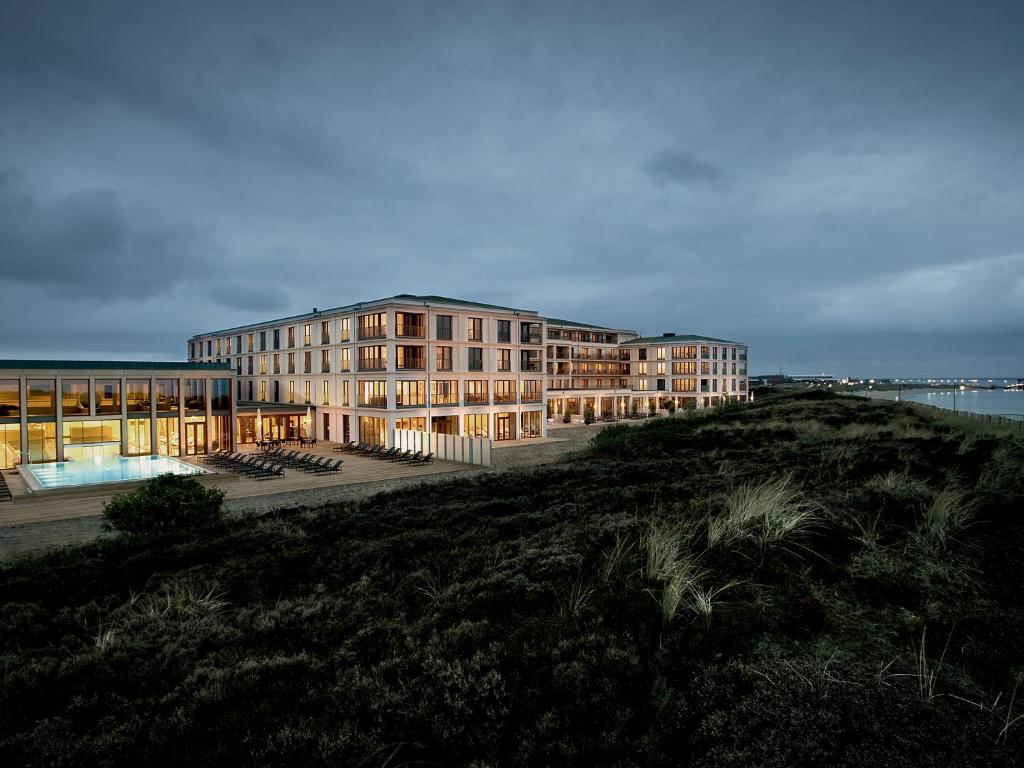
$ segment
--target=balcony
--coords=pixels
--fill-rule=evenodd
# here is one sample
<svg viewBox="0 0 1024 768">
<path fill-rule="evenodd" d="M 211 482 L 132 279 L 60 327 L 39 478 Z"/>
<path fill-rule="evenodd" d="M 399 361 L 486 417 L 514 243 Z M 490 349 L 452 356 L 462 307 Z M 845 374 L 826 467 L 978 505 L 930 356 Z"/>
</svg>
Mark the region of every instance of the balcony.
<svg viewBox="0 0 1024 768">
<path fill-rule="evenodd" d="M 360 407 L 385 408 L 387 407 L 387 398 L 383 396 L 378 397 L 372 397 L 368 399 L 360 399 L 359 404 Z"/>
<path fill-rule="evenodd" d="M 359 372 L 370 372 L 385 371 L 387 367 L 386 361 L 368 361 L 360 360 L 358 366 Z"/>
<path fill-rule="evenodd" d="M 489 397 L 488 393 L 476 394 L 467 393 L 465 397 L 465 405 L 489 405 Z"/>
<path fill-rule="evenodd" d="M 530 394 L 524 393 L 521 398 L 521 403 L 537 403 L 542 402 L 542 397 L 538 394 Z"/>
<path fill-rule="evenodd" d="M 434 406 L 455 406 L 459 405 L 459 402 L 457 394 L 435 394 L 432 398 L 431 404 Z"/>
<path fill-rule="evenodd" d="M 359 329 L 358 338 L 360 340 L 364 340 L 381 339 L 386 337 L 386 327 L 382 326 L 374 326 L 376 327 L 363 328 Z"/>
<path fill-rule="evenodd" d="M 396 370 L 425 370 L 425 362 L 422 358 L 417 360 L 406 361 L 396 365 Z"/>
<path fill-rule="evenodd" d="M 542 370 L 541 360 L 523 360 L 521 363 L 521 371 L 526 372 L 541 372 Z"/>
<path fill-rule="evenodd" d="M 572 359 L 576 360 L 597 361 L 629 362 L 629 358 L 628 354 L 606 353 L 597 352 L 588 354 L 573 354 Z"/>
<path fill-rule="evenodd" d="M 420 339 L 425 338 L 426 334 L 425 330 L 425 326 L 419 325 L 415 325 L 411 326 L 398 326 L 396 329 L 396 337 L 401 338 L 416 338 Z"/>
<path fill-rule="evenodd" d="M 321 339 L 321 344 L 324 345 L 329 345 L 330 343 L 330 338 L 329 334 L 322 334 Z"/>
<path fill-rule="evenodd" d="M 496 394 L 494 397 L 494 404 L 515 404 L 517 401 L 515 395 L 500 395 Z"/>
</svg>

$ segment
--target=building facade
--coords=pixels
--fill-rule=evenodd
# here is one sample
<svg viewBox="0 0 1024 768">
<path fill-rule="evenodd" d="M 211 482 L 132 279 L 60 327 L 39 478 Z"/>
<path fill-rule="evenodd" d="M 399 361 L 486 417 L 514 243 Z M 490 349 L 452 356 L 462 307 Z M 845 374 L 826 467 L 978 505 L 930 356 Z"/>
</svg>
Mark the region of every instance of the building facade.
<svg viewBox="0 0 1024 768">
<path fill-rule="evenodd" d="M 398 296 L 195 336 L 188 343 L 190 361 L 229 361 L 236 373 L 236 397 L 253 403 L 292 404 L 315 410 L 311 432 L 321 439 L 384 444 L 391 429 L 405 429 L 506 440 L 544 436 L 546 429 L 544 414 L 544 319 L 534 311 L 431 296 Z M 242 441 L 253 437 L 253 429 L 239 430 Z"/>
<path fill-rule="evenodd" d="M 737 342 L 694 336 L 641 337 L 637 332 L 543 317 L 535 311 L 436 296 L 402 295 L 192 336 L 188 343 L 189 361 L 229 364 L 235 373 L 235 397 L 245 405 L 236 431 L 242 443 L 267 434 L 266 415 L 255 425 L 248 419 L 259 404 L 308 408 L 311 422 L 303 428 L 321 439 L 385 444 L 392 429 L 407 429 L 488 438 L 501 441 L 545 436 L 548 420 L 567 412 L 580 419 L 589 405 L 597 417 L 619 417 L 655 408 L 715 405 L 722 397 L 747 399 L 746 346 Z"/>
<path fill-rule="evenodd" d="M 175 456 L 195 455 L 235 446 L 234 433 L 236 417 L 231 368 L 225 363 L 42 361 L 0 360 L 0 468 L 7 469 L 17 464 L 72 460 L 79 461 L 105 456 L 153 454 Z"/>
</svg>

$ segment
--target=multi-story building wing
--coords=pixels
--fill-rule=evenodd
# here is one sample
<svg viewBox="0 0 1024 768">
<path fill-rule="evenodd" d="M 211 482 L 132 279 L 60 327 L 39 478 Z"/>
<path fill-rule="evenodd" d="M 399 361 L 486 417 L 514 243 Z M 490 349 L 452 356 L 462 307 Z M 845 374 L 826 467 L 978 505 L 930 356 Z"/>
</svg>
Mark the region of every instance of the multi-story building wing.
<svg viewBox="0 0 1024 768">
<path fill-rule="evenodd" d="M 635 331 L 615 329 L 552 318 L 547 318 L 547 367 L 548 379 L 547 408 L 549 417 L 557 418 L 568 412 L 571 416 L 582 416 L 589 405 L 595 416 L 608 418 L 628 413 L 630 392 L 631 394 L 629 351 L 621 345 L 639 336 Z"/>
<path fill-rule="evenodd" d="M 748 390 L 747 361 L 748 351 L 746 345 L 738 342 L 696 335 L 666 333 L 661 336 L 636 338 L 624 343 L 622 348 L 628 351 L 631 370 L 632 400 L 630 406 L 632 411 L 645 411 L 653 399 L 658 409 L 664 408 L 670 399 L 676 407 L 716 405 L 723 397 L 746 400 Z"/>
<path fill-rule="evenodd" d="M 390 429 L 407 429 L 506 440 L 544 436 L 544 319 L 534 311 L 441 297 L 402 295 L 195 336 L 189 342 L 190 360 L 229 360 L 236 371 L 238 394 L 246 414 L 252 413 L 252 401 L 316 409 L 315 433 L 323 439 L 385 443 Z M 241 417 L 240 440 L 251 440 L 261 432 L 260 426 L 248 422 L 249 415 Z M 273 436 L 278 423 L 265 414 L 262 434 Z"/>
<path fill-rule="evenodd" d="M 189 360 L 229 363 L 236 376 L 239 441 L 297 435 L 307 417 L 314 422 L 304 428 L 322 439 L 385 443 L 390 430 L 403 429 L 488 438 L 500 441 L 545 436 L 548 422 L 569 414 L 579 420 L 590 407 L 597 418 L 620 417 L 657 407 L 715 404 L 723 397 L 747 399 L 746 346 L 710 337 L 672 335 L 641 338 L 637 332 L 540 316 L 536 311 L 429 295 L 401 295 L 194 336 L 189 342 Z"/>
</svg>

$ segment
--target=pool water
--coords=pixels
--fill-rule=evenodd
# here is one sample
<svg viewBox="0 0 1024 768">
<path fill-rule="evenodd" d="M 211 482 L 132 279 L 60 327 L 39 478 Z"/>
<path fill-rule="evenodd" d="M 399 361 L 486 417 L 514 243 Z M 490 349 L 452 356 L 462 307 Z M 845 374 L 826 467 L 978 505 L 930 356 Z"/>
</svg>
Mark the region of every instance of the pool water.
<svg viewBox="0 0 1024 768">
<path fill-rule="evenodd" d="M 191 475 L 208 474 L 204 470 L 170 457 L 149 455 L 128 457 L 120 456 L 98 457 L 81 461 L 21 465 L 20 469 L 32 491 L 149 479 L 161 474 Z"/>
</svg>

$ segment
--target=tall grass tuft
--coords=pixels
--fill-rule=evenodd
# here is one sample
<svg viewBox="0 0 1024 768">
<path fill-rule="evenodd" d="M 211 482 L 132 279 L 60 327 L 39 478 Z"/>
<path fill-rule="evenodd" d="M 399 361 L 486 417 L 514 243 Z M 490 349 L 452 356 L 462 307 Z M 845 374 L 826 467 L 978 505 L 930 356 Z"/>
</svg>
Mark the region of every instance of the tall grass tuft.
<svg viewBox="0 0 1024 768">
<path fill-rule="evenodd" d="M 778 479 L 740 486 L 725 496 L 725 513 L 708 521 L 708 546 L 729 546 L 752 542 L 763 555 L 769 548 L 777 547 L 789 550 L 794 546 L 806 549 L 802 541 L 820 522 L 819 507 L 806 499 L 794 483 L 791 474 Z"/>
<path fill-rule="evenodd" d="M 218 592 L 215 585 L 200 584 L 184 581 L 175 581 L 164 584 L 158 592 L 131 596 L 128 605 L 132 612 L 148 618 L 172 617 L 184 620 L 200 620 L 213 617 L 219 613 L 228 605 L 222 598 L 224 593 Z"/>
<path fill-rule="evenodd" d="M 919 521 L 915 537 L 918 542 L 927 548 L 935 550 L 945 550 L 955 534 L 968 527 L 976 514 L 977 503 L 968 497 L 967 493 L 953 489 L 944 489 L 935 495 Z"/>
<path fill-rule="evenodd" d="M 649 580 L 663 582 L 658 598 L 664 623 L 670 623 L 687 597 L 698 585 L 705 572 L 700 565 L 700 556 L 693 553 L 688 546 L 690 542 L 687 529 L 660 523 L 651 523 L 644 537 L 643 546 L 646 553 L 646 558 L 643 575 Z"/>
<path fill-rule="evenodd" d="M 599 574 L 602 581 L 607 584 L 611 582 L 614 575 L 623 569 L 632 558 L 635 551 L 635 542 L 617 531 L 615 542 L 611 549 L 603 553 L 602 561 L 599 567 Z"/>
</svg>

